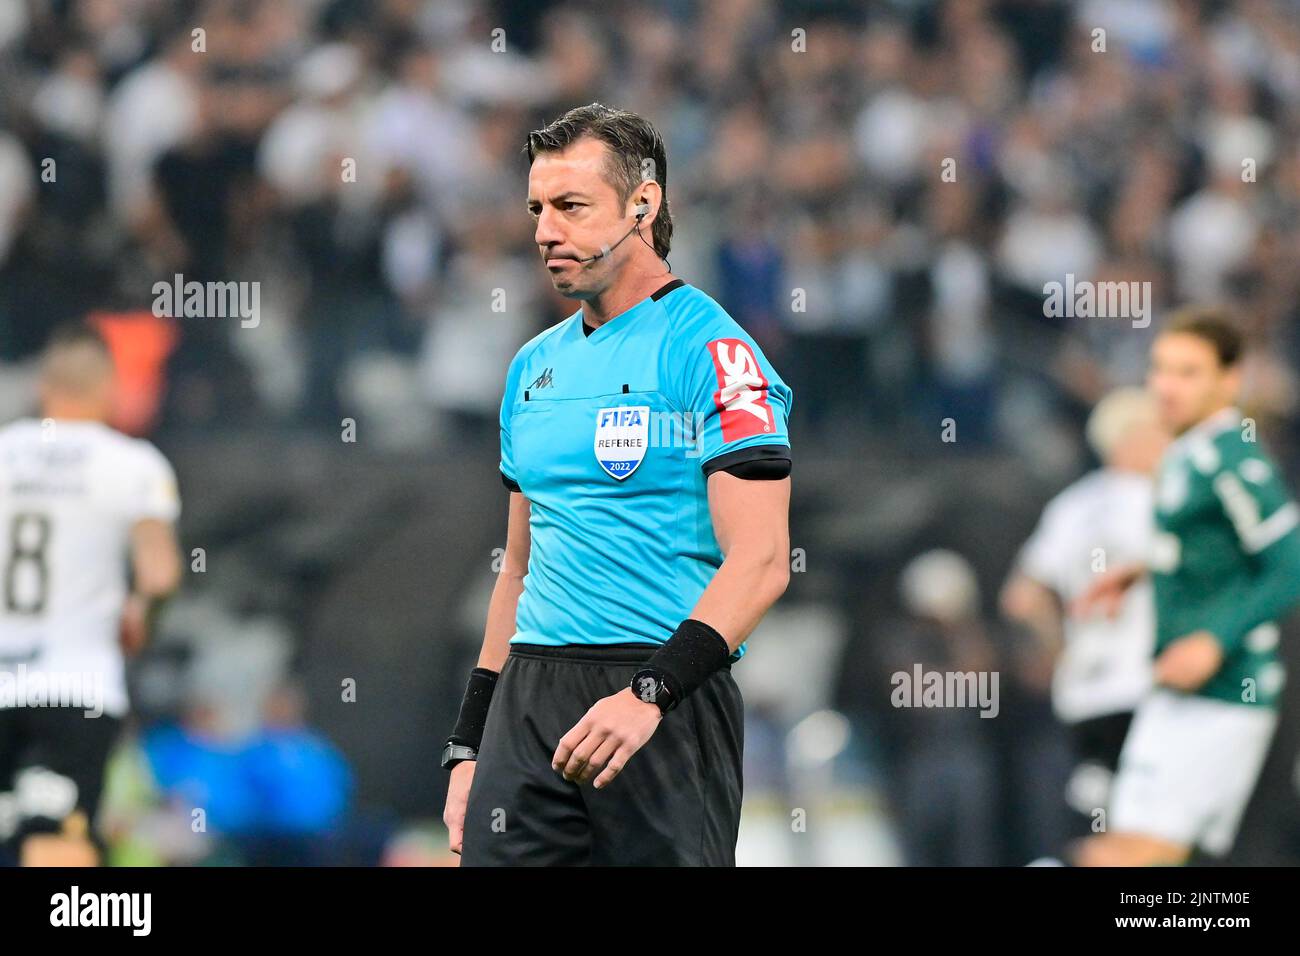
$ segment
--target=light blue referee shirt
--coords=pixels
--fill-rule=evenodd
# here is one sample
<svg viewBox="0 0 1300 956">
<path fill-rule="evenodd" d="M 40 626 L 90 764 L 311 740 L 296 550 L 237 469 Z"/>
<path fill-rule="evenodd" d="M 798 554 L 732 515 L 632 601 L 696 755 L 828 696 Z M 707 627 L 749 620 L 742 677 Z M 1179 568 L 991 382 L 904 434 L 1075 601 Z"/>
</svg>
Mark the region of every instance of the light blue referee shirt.
<svg viewBox="0 0 1300 956">
<path fill-rule="evenodd" d="M 594 330 L 584 324 L 581 310 L 528 341 L 510 363 L 501 410 L 501 471 L 505 484 L 530 500 L 530 557 L 511 642 L 547 645 L 638 643 L 664 643 L 691 611 L 723 559 L 714 534 L 706 491 L 707 476 L 715 470 L 791 458 L 787 422 L 793 396 L 749 335 L 709 296 L 678 279 Z"/>
</svg>

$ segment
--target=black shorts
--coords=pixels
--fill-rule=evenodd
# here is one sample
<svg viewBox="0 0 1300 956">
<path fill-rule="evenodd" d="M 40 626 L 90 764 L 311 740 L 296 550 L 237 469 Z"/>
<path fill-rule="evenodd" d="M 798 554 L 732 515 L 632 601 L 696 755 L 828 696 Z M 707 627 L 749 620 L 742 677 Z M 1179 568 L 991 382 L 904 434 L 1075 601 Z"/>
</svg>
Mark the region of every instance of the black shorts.
<svg viewBox="0 0 1300 956">
<path fill-rule="evenodd" d="M 1119 758 L 1133 715 L 1130 710 L 1086 719 L 1068 726 L 1074 764 L 1066 785 L 1065 800 L 1071 812 L 1069 827 L 1071 837 L 1083 837 L 1091 834 L 1098 819 L 1097 811 L 1109 805 L 1112 782 L 1118 766 Z"/>
<path fill-rule="evenodd" d="M 10 809 L 0 821 L 0 842 L 15 842 L 31 832 L 56 832 L 67 817 L 77 810 L 83 811 L 92 824 L 102 795 L 105 765 L 121 730 L 122 720 L 105 714 L 89 718 L 80 707 L 17 707 L 0 709 L 0 794 L 8 800 Z"/>
<path fill-rule="evenodd" d="M 1121 751 L 1133 718 L 1133 711 L 1122 711 L 1080 721 L 1070 726 L 1070 734 L 1076 763 L 1097 763 L 1113 773 L 1117 770 Z"/>
<path fill-rule="evenodd" d="M 598 700 L 628 687 L 632 676 L 655 651 L 656 645 L 634 644 L 549 647 L 514 643 L 495 688 L 468 800 L 461 861 L 462 866 L 521 865 L 713 865 L 734 866 L 742 796 L 743 700 L 727 664 L 662 719 L 650 740 L 627 763 L 613 781 L 600 790 L 566 781 L 550 764 L 559 741 Z"/>
</svg>

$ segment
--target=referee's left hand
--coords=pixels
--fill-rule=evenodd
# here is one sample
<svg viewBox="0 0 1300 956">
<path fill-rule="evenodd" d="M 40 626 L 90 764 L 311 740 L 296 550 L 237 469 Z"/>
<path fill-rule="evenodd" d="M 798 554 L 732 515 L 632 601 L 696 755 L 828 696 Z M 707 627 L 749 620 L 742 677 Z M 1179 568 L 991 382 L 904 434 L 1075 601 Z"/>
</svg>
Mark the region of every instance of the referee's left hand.
<svg viewBox="0 0 1300 956">
<path fill-rule="evenodd" d="M 560 771 L 566 780 L 583 785 L 595 777 L 594 787 L 599 789 L 611 782 L 623 768 L 627 761 L 650 739 L 663 715 L 657 705 L 640 700 L 628 687 L 597 702 L 560 741 L 552 760 L 553 769 Z"/>
</svg>

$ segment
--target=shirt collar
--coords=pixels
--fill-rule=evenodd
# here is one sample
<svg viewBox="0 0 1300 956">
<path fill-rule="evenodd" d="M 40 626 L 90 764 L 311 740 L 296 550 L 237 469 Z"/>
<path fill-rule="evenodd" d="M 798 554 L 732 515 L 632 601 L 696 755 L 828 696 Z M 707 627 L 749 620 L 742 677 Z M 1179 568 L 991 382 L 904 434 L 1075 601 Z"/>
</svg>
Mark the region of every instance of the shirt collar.
<svg viewBox="0 0 1300 956">
<path fill-rule="evenodd" d="M 679 278 L 675 278 L 662 286 L 654 292 L 628 309 L 608 320 L 599 327 L 593 328 L 586 323 L 581 308 L 578 313 L 578 322 L 584 337 L 590 340 L 601 335 L 606 328 L 616 323 L 622 323 L 627 316 L 640 311 L 651 303 L 656 302 L 672 291 L 685 285 L 685 281 Z"/>
<path fill-rule="evenodd" d="M 1225 431 L 1239 427 L 1243 419 L 1242 410 L 1237 406 L 1233 405 L 1220 410 L 1191 428 L 1172 442 L 1170 448 L 1184 449 L 1201 440 L 1211 438 Z"/>
</svg>

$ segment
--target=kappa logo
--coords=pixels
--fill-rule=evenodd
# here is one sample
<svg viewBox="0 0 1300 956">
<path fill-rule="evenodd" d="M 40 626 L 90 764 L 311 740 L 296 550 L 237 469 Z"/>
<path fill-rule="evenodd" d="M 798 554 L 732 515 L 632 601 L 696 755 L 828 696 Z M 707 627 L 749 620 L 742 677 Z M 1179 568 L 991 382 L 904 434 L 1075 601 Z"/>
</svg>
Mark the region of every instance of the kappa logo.
<svg viewBox="0 0 1300 956">
<path fill-rule="evenodd" d="M 724 443 L 773 430 L 773 413 L 767 398 L 769 382 L 762 373 L 751 346 L 742 340 L 731 338 L 714 340 L 707 345 L 713 360 L 719 387 L 714 396 L 715 403 L 719 410 Z"/>
</svg>

